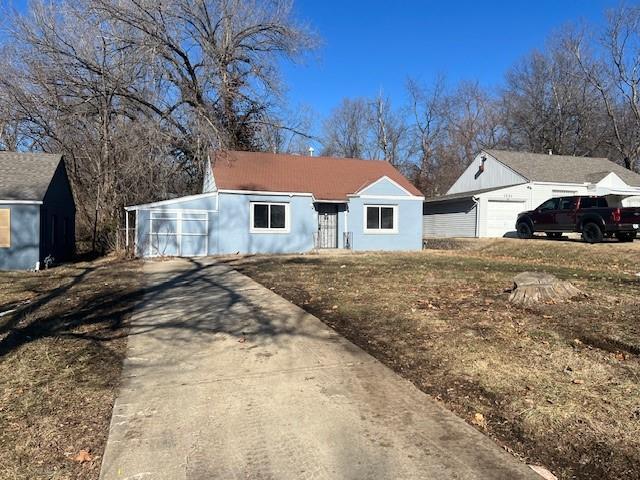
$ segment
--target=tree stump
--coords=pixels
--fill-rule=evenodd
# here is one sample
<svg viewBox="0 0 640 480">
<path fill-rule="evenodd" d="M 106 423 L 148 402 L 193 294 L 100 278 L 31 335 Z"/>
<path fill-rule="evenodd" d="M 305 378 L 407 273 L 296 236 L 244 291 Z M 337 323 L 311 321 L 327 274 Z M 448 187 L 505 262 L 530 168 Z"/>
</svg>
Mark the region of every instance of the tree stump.
<svg viewBox="0 0 640 480">
<path fill-rule="evenodd" d="M 553 275 L 547 273 L 535 272 L 523 272 L 514 277 L 514 285 L 509 298 L 510 302 L 517 305 L 528 306 L 540 303 L 554 303 L 567 300 L 584 294 L 581 291 L 569 282 L 560 280 Z"/>
</svg>

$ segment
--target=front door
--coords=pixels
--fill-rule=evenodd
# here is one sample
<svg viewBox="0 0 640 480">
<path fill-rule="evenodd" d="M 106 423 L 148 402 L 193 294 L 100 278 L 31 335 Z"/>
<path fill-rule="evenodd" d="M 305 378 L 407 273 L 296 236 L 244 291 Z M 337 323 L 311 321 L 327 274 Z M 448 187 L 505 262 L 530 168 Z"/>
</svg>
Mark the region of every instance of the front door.
<svg viewBox="0 0 640 480">
<path fill-rule="evenodd" d="M 317 204 L 318 220 L 318 235 L 317 248 L 337 248 L 338 244 L 337 240 L 338 236 L 338 204 Z"/>
</svg>

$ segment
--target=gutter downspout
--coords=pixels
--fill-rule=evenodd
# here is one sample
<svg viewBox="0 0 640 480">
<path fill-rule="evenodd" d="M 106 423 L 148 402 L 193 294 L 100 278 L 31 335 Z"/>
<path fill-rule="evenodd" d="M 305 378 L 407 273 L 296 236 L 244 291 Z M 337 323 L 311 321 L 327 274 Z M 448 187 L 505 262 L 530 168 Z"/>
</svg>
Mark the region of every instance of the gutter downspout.
<svg viewBox="0 0 640 480">
<path fill-rule="evenodd" d="M 476 217 L 475 234 L 475 238 L 479 238 L 479 232 L 480 212 L 480 202 L 479 204 L 480 198 L 477 196 L 472 196 L 472 199 L 475 204 L 476 208 Z"/>
</svg>

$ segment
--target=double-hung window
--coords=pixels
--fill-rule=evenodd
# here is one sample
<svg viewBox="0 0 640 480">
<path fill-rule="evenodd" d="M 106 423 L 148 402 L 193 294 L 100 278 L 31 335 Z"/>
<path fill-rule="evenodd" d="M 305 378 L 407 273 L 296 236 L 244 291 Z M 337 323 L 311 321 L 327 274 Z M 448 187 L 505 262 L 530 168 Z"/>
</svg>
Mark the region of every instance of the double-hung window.
<svg viewBox="0 0 640 480">
<path fill-rule="evenodd" d="M 287 203 L 261 202 L 251 202 L 250 218 L 251 226 L 250 231 L 253 233 L 288 233 L 290 228 L 290 205 Z"/>
<path fill-rule="evenodd" d="M 364 233 L 397 233 L 398 229 L 398 207 L 394 205 L 365 205 L 364 226 Z"/>
</svg>

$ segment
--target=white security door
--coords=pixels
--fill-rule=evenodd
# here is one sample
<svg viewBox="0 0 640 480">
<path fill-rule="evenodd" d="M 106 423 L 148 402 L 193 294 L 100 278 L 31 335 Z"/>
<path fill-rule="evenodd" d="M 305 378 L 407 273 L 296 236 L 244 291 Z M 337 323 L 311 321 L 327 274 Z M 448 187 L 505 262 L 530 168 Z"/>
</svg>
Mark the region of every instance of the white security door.
<svg viewBox="0 0 640 480">
<path fill-rule="evenodd" d="M 489 200 L 487 210 L 487 237 L 503 237 L 508 233 L 512 233 L 516 231 L 515 224 L 519 213 L 526 210 L 524 201 Z"/>
</svg>

